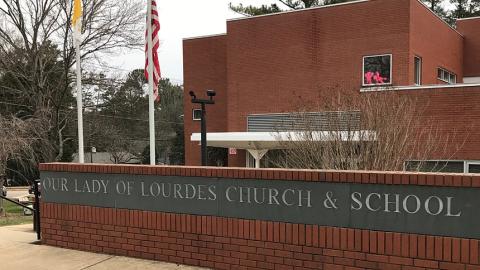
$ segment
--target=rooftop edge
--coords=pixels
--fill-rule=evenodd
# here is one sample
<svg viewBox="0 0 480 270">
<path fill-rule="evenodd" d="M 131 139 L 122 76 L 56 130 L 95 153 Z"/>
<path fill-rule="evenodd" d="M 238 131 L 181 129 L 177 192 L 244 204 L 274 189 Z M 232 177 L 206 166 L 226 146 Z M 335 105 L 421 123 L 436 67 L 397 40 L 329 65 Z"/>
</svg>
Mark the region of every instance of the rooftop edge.
<svg viewBox="0 0 480 270">
<path fill-rule="evenodd" d="M 290 10 L 274 13 L 261 15 L 253 16 L 249 16 L 237 18 L 228 19 L 227 22 L 252 19 L 256 18 L 260 18 L 270 16 L 274 16 L 292 13 L 309 11 L 319 9 L 329 8 L 346 5 L 356 4 L 361 3 L 368 2 L 371 0 L 356 0 L 358 1 L 353 1 L 335 4 L 326 5 L 322 6 L 318 6 L 307 8 L 295 10 Z"/>
<path fill-rule="evenodd" d="M 462 21 L 467 20 L 480 19 L 480 16 L 473 16 L 475 17 L 461 18 L 455 20 L 457 21 Z"/>
<path fill-rule="evenodd" d="M 181 39 L 184 41 L 198 39 L 214 37 L 223 36 L 227 35 L 227 33 L 221 33 L 219 34 L 204 35 L 200 36 L 188 37 Z"/>
</svg>

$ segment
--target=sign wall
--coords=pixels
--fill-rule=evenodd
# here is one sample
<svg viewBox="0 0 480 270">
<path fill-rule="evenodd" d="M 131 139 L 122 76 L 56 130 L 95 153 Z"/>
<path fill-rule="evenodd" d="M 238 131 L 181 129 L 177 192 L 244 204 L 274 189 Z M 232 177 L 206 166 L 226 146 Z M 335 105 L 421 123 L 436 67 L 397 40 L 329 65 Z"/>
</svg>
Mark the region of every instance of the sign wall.
<svg viewBox="0 0 480 270">
<path fill-rule="evenodd" d="M 438 187 L 407 185 L 389 185 L 267 180 L 233 179 L 219 178 L 109 174 L 54 172 L 41 172 L 43 201 L 68 204 L 131 209 L 251 219 L 352 228 L 471 238 L 480 239 L 480 218 L 476 211 L 480 206 L 479 188 Z"/>
</svg>

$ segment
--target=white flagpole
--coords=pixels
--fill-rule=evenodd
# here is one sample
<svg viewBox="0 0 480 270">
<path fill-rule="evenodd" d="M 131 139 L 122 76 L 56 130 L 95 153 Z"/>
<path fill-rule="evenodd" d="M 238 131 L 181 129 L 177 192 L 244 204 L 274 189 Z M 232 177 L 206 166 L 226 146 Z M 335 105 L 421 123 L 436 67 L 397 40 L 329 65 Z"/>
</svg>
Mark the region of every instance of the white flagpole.
<svg viewBox="0 0 480 270">
<path fill-rule="evenodd" d="M 147 36 L 148 52 L 148 68 L 149 100 L 149 126 L 150 148 L 150 162 L 151 166 L 156 164 L 155 153 L 155 136 L 154 113 L 154 95 L 153 97 L 154 89 L 154 73 L 153 52 L 152 27 L 151 23 L 152 19 L 152 0 L 147 0 L 148 4 L 147 13 L 147 26 L 148 32 Z"/>
<path fill-rule="evenodd" d="M 75 40 L 76 56 L 76 60 L 77 92 L 77 105 L 78 131 L 79 161 L 80 163 L 84 163 L 84 146 L 83 125 L 83 106 L 82 97 L 81 66 L 80 59 L 81 61 L 80 50 L 80 40 Z"/>
</svg>

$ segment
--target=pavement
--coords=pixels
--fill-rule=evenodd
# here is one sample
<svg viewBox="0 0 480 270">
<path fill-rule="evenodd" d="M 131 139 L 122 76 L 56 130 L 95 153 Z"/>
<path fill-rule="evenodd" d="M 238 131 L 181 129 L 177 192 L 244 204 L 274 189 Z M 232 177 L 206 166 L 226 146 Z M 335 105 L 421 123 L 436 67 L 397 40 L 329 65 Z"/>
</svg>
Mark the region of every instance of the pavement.
<svg viewBox="0 0 480 270">
<path fill-rule="evenodd" d="M 36 237 L 31 224 L 24 225 L 0 227 L 0 269 L 11 270 L 29 270 L 33 269 L 38 270 L 49 270 L 53 269 L 58 270 L 106 270 L 111 269 L 134 270 L 151 270 L 155 269 L 176 270 L 197 270 L 202 268 L 179 265 L 168 263 L 138 259 L 79 251 L 59 248 L 43 245 L 35 244 Z"/>
</svg>

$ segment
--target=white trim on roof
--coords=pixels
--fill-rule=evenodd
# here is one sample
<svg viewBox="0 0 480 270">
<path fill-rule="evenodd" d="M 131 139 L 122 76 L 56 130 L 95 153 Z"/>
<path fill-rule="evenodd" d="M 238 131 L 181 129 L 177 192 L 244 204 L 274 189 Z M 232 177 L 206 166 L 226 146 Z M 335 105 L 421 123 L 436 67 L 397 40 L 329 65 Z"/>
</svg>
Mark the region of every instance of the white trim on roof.
<svg viewBox="0 0 480 270">
<path fill-rule="evenodd" d="M 329 8 L 346 5 L 361 3 L 365 2 L 369 2 L 371 0 L 359 0 L 355 1 L 341 3 L 322 6 L 318 6 L 309 8 L 307 8 L 296 10 L 288 10 L 286 11 L 269 14 L 260 15 L 256 16 L 251 16 L 236 18 L 228 19 L 227 22 L 231 22 L 235 21 L 251 19 L 265 17 L 269 16 L 273 16 L 291 13 L 309 11 L 317 9 Z"/>
<path fill-rule="evenodd" d="M 285 14 L 297 12 L 309 11 L 317 9 L 331 8 L 339 6 L 355 4 L 368 2 L 371 0 L 356 0 L 358 1 L 353 1 L 341 3 L 322 6 L 319 6 L 308 8 L 296 10 L 290 10 L 276 13 L 253 16 L 250 16 L 237 18 L 227 19 L 227 22 L 231 22 L 235 21 L 251 19 Z M 462 34 L 431 10 L 427 5 L 420 0 L 415 0 L 418 2 L 431 13 L 445 24 L 451 29 L 461 36 L 464 37 Z M 227 35 L 227 33 L 216 34 L 199 36 L 189 37 L 183 38 L 184 41 L 205 38 L 214 37 Z M 476 19 L 480 18 L 480 16 L 473 17 L 467 18 L 457 19 L 457 21 L 462 20 Z"/>
<path fill-rule="evenodd" d="M 183 41 L 197 39 L 208 38 L 213 37 L 224 36 L 228 34 L 225 33 L 220 33 L 220 34 L 204 35 L 203 36 L 189 37 L 183 38 Z"/>
<path fill-rule="evenodd" d="M 433 85 L 411 86 L 402 86 L 380 87 L 365 87 L 360 89 L 360 92 L 369 92 L 390 91 L 411 90 L 418 90 L 435 89 L 456 88 L 476 87 L 480 87 L 480 83 L 461 83 L 463 84 L 459 84 L 437 85 Z"/>
<path fill-rule="evenodd" d="M 476 19 L 480 19 L 480 16 L 477 16 L 473 17 L 463 18 L 455 19 L 458 21 L 469 20 Z"/>
<path fill-rule="evenodd" d="M 308 11 L 317 9 L 330 8 L 340 6 L 361 3 L 368 2 L 371 0 L 359 0 L 355 1 L 341 3 L 322 6 L 319 6 L 308 8 L 296 10 L 291 10 L 275 13 L 255 16 L 251 16 L 236 18 L 228 19 L 227 22 L 231 22 L 235 21 L 251 19 L 264 17 L 268 16 L 272 16 L 285 14 L 297 12 Z M 415 0 L 418 2 L 423 6 L 431 13 L 445 24 L 451 29 L 461 36 L 463 37 L 463 35 L 434 12 L 424 3 L 420 0 Z"/>
</svg>

